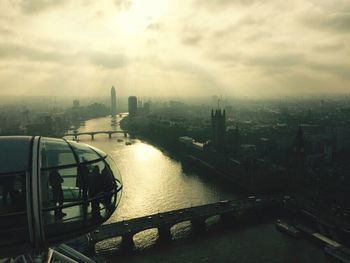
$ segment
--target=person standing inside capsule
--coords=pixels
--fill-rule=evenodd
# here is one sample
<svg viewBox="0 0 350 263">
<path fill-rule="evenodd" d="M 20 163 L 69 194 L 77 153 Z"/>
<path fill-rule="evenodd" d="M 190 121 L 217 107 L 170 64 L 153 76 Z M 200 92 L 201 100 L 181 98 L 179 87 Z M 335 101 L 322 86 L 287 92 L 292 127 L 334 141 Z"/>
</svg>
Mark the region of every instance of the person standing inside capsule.
<svg viewBox="0 0 350 263">
<path fill-rule="evenodd" d="M 94 220 L 98 220 L 101 219 L 99 203 L 98 195 L 101 193 L 101 176 L 99 166 L 95 165 L 90 176 L 89 185 L 89 196 L 92 200 L 91 202 L 92 216 Z"/>
<path fill-rule="evenodd" d="M 52 188 L 53 200 L 55 206 L 57 206 L 57 208 L 55 210 L 55 217 L 59 219 L 59 218 L 63 218 L 67 214 L 62 212 L 62 208 L 60 207 L 59 206 L 62 206 L 64 201 L 63 191 L 62 186 L 62 184 L 64 181 L 57 169 L 50 171 L 49 180 L 50 184 Z M 57 205 L 58 202 L 58 206 Z"/>
</svg>

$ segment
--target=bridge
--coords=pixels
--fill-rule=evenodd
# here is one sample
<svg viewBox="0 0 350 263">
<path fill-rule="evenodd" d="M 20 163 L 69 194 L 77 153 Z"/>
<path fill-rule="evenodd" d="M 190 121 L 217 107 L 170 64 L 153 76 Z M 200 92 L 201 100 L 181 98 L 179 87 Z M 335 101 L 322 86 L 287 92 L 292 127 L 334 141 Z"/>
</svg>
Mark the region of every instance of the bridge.
<svg viewBox="0 0 350 263">
<path fill-rule="evenodd" d="M 250 211 L 260 211 L 271 208 L 278 208 L 282 203 L 282 198 L 271 197 L 269 198 L 251 198 L 239 200 L 227 200 L 216 203 L 209 204 L 175 210 L 151 215 L 113 223 L 100 226 L 99 229 L 92 233 L 90 237 L 90 242 L 93 248 L 96 243 L 114 237 L 122 237 L 122 247 L 129 249 L 134 246 L 133 240 L 133 236 L 139 232 L 149 229 L 155 228 L 158 229 L 158 237 L 162 240 L 171 240 L 171 227 L 181 222 L 190 221 L 194 230 L 205 230 L 206 226 L 205 220 L 210 217 L 219 215 L 224 222 L 229 223 L 233 223 L 235 219 L 235 214 Z"/>
<path fill-rule="evenodd" d="M 92 140 L 94 140 L 95 135 L 100 134 L 106 134 L 110 137 L 108 138 L 112 138 L 112 135 L 118 133 L 124 134 L 124 138 L 125 136 L 126 138 L 128 133 L 126 131 L 122 131 L 109 130 L 105 131 L 100 131 L 84 132 L 80 132 L 76 131 L 69 133 L 67 133 L 63 136 L 73 136 L 77 141 L 78 136 L 85 135 L 90 135 Z"/>
</svg>

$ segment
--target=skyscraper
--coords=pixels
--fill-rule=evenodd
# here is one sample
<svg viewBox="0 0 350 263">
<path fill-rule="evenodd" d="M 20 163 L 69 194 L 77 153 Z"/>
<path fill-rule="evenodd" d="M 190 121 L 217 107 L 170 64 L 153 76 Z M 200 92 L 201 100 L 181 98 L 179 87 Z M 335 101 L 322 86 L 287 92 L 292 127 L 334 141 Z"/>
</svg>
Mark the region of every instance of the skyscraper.
<svg viewBox="0 0 350 263">
<path fill-rule="evenodd" d="M 135 96 L 130 96 L 128 99 L 128 105 L 129 115 L 130 117 L 134 117 L 137 113 L 137 97 Z"/>
<path fill-rule="evenodd" d="M 116 92 L 114 86 L 112 86 L 111 91 L 111 116 L 113 117 L 115 116 L 117 112 L 116 105 Z"/>
</svg>

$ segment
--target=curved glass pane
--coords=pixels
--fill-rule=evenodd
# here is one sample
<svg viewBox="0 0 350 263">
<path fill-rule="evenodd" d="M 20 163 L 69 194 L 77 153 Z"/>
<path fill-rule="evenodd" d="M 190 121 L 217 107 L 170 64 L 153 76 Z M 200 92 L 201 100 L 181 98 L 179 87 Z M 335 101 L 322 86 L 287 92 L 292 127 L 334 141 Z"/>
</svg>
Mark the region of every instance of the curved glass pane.
<svg viewBox="0 0 350 263">
<path fill-rule="evenodd" d="M 96 153 L 102 157 L 106 157 L 108 155 L 106 153 L 101 150 L 90 145 L 88 146 L 91 148 L 96 152 L 98 152 Z"/>
<path fill-rule="evenodd" d="M 72 142 L 74 141 L 68 141 L 71 146 L 78 157 L 79 158 L 79 162 L 83 163 L 84 162 L 88 162 L 96 160 L 101 158 L 98 154 L 87 145 L 82 143 Z"/>
<path fill-rule="evenodd" d="M 122 178 L 119 170 L 113 159 L 111 157 L 107 156 L 107 157 L 105 160 L 107 163 L 116 181 L 116 185 L 117 191 L 118 192 L 116 198 L 116 204 L 117 206 L 119 202 L 121 197 L 122 182 Z"/>
<path fill-rule="evenodd" d="M 91 218 L 92 222 L 97 222 L 102 221 L 108 218 L 115 209 L 115 205 L 114 198 L 116 191 L 116 186 L 113 174 L 108 165 L 104 161 L 100 161 L 89 165 L 89 171 L 88 200 L 88 218 Z"/>
<path fill-rule="evenodd" d="M 60 236 L 78 232 L 84 228 L 97 225 L 108 219 L 115 209 L 116 205 L 116 183 L 113 173 L 110 169 L 108 164 L 103 160 L 87 163 L 82 163 L 78 166 L 47 169 L 41 169 L 41 190 L 42 210 L 45 234 L 48 239 L 52 238 L 56 239 Z"/>
<path fill-rule="evenodd" d="M 73 153 L 67 142 L 61 139 L 47 138 L 43 137 L 45 138 L 41 138 L 40 143 L 41 151 L 40 149 L 41 155 L 41 168 L 47 168 L 60 166 L 71 165 L 76 163 L 76 161 Z"/>
<path fill-rule="evenodd" d="M 117 180 L 121 185 L 122 183 L 122 178 L 119 170 L 116 164 L 113 159 L 109 156 L 108 155 L 106 159 L 105 159 L 109 166 L 113 174 L 115 179 L 117 179 Z"/>
<path fill-rule="evenodd" d="M 73 167 L 56 169 L 49 169 L 41 170 L 41 198 L 43 210 L 42 215 L 43 213 L 44 228 L 46 236 L 50 238 L 54 238 L 63 234 L 72 233 L 76 230 L 79 230 L 84 224 L 84 197 L 82 175 L 78 166 Z"/>
</svg>

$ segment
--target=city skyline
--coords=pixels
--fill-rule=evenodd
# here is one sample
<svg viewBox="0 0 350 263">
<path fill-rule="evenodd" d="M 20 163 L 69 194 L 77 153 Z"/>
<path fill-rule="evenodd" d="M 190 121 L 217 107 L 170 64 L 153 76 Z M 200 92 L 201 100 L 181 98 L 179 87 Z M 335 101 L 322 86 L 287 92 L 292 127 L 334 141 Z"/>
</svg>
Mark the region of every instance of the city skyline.
<svg viewBox="0 0 350 263">
<path fill-rule="evenodd" d="M 118 81 L 118 95 L 125 97 L 129 94 L 167 96 L 187 96 L 220 94 L 235 96 L 268 97 L 272 95 L 285 95 L 331 93 L 349 93 L 350 63 L 346 60 L 349 56 L 350 2 L 343 0 L 332 1 L 298 0 L 283 2 L 273 0 L 261 2 L 253 0 L 247 1 L 168 1 L 154 0 L 145 2 L 126 0 L 97 2 L 87 1 L 1 1 L 0 7 L 3 12 L 0 16 L 0 95 L 74 95 L 83 94 L 87 96 L 99 95 L 103 89 Z"/>
</svg>

